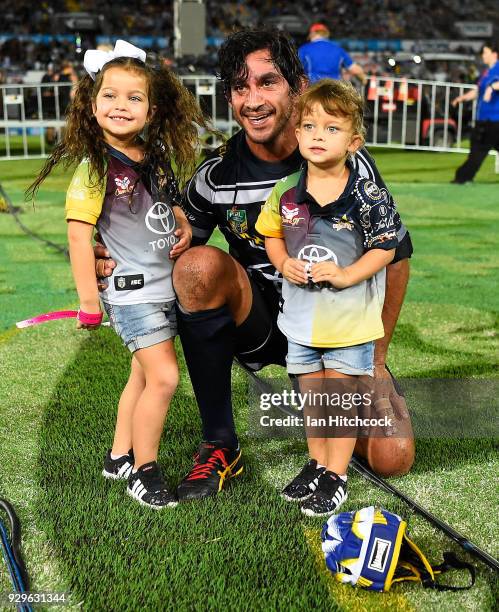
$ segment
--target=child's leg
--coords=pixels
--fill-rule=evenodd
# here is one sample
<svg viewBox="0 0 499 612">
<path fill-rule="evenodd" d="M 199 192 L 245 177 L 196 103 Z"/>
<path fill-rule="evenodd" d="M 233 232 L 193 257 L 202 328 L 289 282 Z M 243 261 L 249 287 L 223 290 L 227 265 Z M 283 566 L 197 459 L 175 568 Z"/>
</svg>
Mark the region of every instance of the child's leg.
<svg viewBox="0 0 499 612">
<path fill-rule="evenodd" d="M 147 348 L 137 350 L 134 355 L 141 367 L 145 380 L 145 386 L 137 401 L 132 417 L 132 438 L 135 457 L 135 469 L 149 462 L 157 460 L 159 444 L 169 404 L 178 383 L 178 367 L 172 338 Z"/>
<path fill-rule="evenodd" d="M 347 470 L 357 439 L 356 437 L 334 437 L 330 435 L 326 440 L 326 456 L 324 465 L 326 465 L 327 469 L 339 475 L 346 475 Z M 340 373 L 333 369 L 324 369 L 325 377 L 325 381 L 339 379 L 344 380 L 337 387 L 340 392 L 355 392 L 357 385 L 357 377 Z M 327 381 L 325 384 L 325 392 L 331 394 L 333 387 L 331 384 L 328 389 Z"/>
<path fill-rule="evenodd" d="M 288 338 L 287 368 L 289 373 L 297 376 L 301 395 L 305 402 L 303 413 L 304 424 L 310 458 L 302 469 L 289 484 L 284 487 L 282 495 L 287 501 L 303 501 L 309 498 L 317 488 L 319 479 L 324 470 L 327 457 L 326 441 L 324 428 L 313 423 L 320 423 L 326 416 L 325 408 L 320 400 L 324 378 L 324 372 L 321 352 L 317 349 L 297 344 Z M 319 394 L 314 400 L 314 394 Z"/>
<path fill-rule="evenodd" d="M 125 455 L 132 447 L 132 417 L 134 409 L 145 387 L 145 378 L 141 365 L 134 354 L 131 361 L 131 369 L 129 378 L 120 398 L 118 409 L 114 439 L 112 449 L 113 455 Z"/>
<path fill-rule="evenodd" d="M 316 460 L 318 465 L 325 466 L 328 458 L 327 441 L 325 437 L 320 437 L 320 428 L 316 426 L 311 426 L 307 424 L 313 419 L 325 418 L 326 414 L 323 406 L 318 404 L 310 405 L 307 403 L 304 408 L 303 412 L 309 457 Z M 313 398 L 313 394 L 321 394 L 324 380 L 324 370 L 319 371 L 298 376 L 300 391 L 303 395 L 310 393 Z"/>
</svg>

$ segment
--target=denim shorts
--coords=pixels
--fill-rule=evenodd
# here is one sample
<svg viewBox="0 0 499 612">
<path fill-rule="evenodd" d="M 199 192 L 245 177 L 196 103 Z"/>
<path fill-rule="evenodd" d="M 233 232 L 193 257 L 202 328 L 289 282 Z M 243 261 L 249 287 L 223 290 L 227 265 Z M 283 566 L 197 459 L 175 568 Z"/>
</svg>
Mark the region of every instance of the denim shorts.
<svg viewBox="0 0 499 612">
<path fill-rule="evenodd" d="M 367 375 L 372 376 L 374 372 L 374 342 L 372 341 L 358 345 L 340 348 L 319 348 L 303 346 L 288 339 L 287 370 L 289 374 L 303 374 L 316 372 L 326 369 L 333 369 L 343 374 L 350 375 Z"/>
<path fill-rule="evenodd" d="M 121 305 L 102 303 L 110 320 L 111 325 L 126 346 L 132 353 L 139 349 L 146 348 L 175 337 L 177 330 L 175 301 L 168 302 Z"/>
</svg>

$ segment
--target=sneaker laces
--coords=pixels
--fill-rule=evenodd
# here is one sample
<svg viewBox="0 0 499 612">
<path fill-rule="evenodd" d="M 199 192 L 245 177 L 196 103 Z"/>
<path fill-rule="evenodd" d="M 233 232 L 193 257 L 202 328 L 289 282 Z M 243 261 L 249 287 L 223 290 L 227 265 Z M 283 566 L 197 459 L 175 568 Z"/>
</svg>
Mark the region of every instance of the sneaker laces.
<svg viewBox="0 0 499 612">
<path fill-rule="evenodd" d="M 197 453 L 194 458 L 195 464 L 185 480 L 191 480 L 204 479 L 209 477 L 212 472 L 217 469 L 217 462 L 221 462 L 223 468 L 226 468 L 228 465 L 224 450 L 219 448 L 212 452 L 207 460 L 203 462 L 200 462 L 200 453 Z"/>
</svg>

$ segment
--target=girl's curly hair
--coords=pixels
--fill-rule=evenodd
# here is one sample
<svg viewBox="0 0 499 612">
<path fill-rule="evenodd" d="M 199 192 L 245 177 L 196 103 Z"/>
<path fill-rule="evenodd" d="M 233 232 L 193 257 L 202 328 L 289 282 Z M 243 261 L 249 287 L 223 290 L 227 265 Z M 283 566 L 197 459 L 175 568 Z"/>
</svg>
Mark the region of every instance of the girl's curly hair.
<svg viewBox="0 0 499 612">
<path fill-rule="evenodd" d="M 41 184 L 59 162 L 66 168 L 87 158 L 90 163 L 91 180 L 94 185 L 102 184 L 106 175 L 107 150 L 102 131 L 95 118 L 92 106 L 101 87 L 104 75 L 109 68 L 118 67 L 146 76 L 148 90 L 149 108 L 154 110 L 143 134 L 145 154 L 143 165 L 151 165 L 156 169 L 169 169 L 171 161 L 175 164 L 177 180 L 182 184 L 189 178 L 195 167 L 199 143 L 198 126 L 216 134 L 204 116 L 194 96 L 185 88 L 177 77 L 163 62 L 159 65 L 152 65 L 133 58 L 118 58 L 105 64 L 94 81 L 86 74 L 77 84 L 74 97 L 66 114 L 66 127 L 61 141 L 54 149 L 36 179 L 26 191 L 27 197 L 34 198 Z"/>
</svg>

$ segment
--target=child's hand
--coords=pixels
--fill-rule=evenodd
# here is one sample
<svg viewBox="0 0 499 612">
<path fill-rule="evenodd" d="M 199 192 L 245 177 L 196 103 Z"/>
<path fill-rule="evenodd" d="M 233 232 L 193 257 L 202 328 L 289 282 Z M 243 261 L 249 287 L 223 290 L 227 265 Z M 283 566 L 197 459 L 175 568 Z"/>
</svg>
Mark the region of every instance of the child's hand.
<svg viewBox="0 0 499 612">
<path fill-rule="evenodd" d="M 308 281 L 308 277 L 305 269 L 306 265 L 306 261 L 288 257 L 284 262 L 282 267 L 282 271 L 283 277 L 287 279 L 291 283 L 299 285 L 306 284 Z"/>
<path fill-rule="evenodd" d="M 77 317 L 76 326 L 77 329 L 84 329 L 93 330 L 99 328 L 102 322 L 103 314 L 100 309 L 99 305 L 94 305 L 90 306 L 86 306 L 83 308 L 80 306 Z"/>
<path fill-rule="evenodd" d="M 325 261 L 312 265 L 311 271 L 312 279 L 315 283 L 328 282 L 336 288 L 341 289 L 348 287 L 352 284 L 347 271 L 331 261 Z"/>
</svg>

